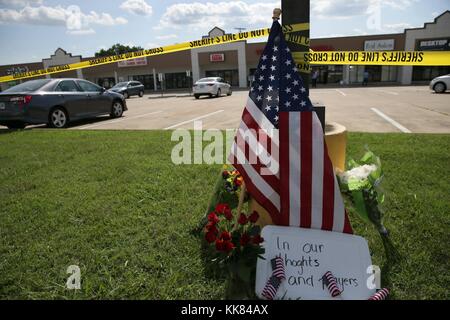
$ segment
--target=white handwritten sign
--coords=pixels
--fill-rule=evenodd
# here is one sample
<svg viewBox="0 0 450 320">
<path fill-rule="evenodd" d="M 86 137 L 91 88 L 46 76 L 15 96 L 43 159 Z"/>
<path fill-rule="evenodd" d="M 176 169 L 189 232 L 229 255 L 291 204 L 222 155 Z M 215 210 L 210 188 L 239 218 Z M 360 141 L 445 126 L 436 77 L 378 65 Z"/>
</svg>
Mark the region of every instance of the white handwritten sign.
<svg viewBox="0 0 450 320">
<path fill-rule="evenodd" d="M 341 296 L 334 299 L 351 300 L 367 299 L 375 293 L 375 289 L 370 289 L 370 280 L 373 275 L 366 272 L 372 264 L 367 242 L 363 237 L 339 233 L 318 230 L 272 226 L 266 226 L 261 233 L 264 239 L 265 255 L 266 260 L 258 259 L 256 281 L 256 294 L 263 299 L 262 292 L 268 280 L 272 274 L 271 260 L 278 256 L 282 257 L 285 265 L 286 279 L 282 283 L 274 299 L 296 299 L 319 300 L 332 299 L 322 279 L 323 275 L 328 271 L 332 272 L 338 283 L 338 287 L 342 292 Z"/>
</svg>

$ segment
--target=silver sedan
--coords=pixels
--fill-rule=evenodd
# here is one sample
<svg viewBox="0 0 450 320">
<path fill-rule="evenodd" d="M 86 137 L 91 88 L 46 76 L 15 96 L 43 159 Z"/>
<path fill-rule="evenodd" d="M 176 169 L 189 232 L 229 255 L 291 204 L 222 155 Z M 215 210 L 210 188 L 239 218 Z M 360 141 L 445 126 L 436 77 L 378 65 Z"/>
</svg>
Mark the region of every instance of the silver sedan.
<svg viewBox="0 0 450 320">
<path fill-rule="evenodd" d="M 448 90 L 450 90 L 450 74 L 448 75 L 446 75 L 438 77 L 434 79 L 430 82 L 430 89 L 435 91 L 437 93 L 443 93 Z"/>
<path fill-rule="evenodd" d="M 193 88 L 193 92 L 196 99 L 199 99 L 200 97 L 205 95 L 211 97 L 215 96 L 216 97 L 220 97 L 223 93 L 230 97 L 232 93 L 232 89 L 230 84 L 225 82 L 222 78 L 218 77 L 211 77 L 209 78 L 205 78 L 201 79 L 194 84 Z"/>
</svg>

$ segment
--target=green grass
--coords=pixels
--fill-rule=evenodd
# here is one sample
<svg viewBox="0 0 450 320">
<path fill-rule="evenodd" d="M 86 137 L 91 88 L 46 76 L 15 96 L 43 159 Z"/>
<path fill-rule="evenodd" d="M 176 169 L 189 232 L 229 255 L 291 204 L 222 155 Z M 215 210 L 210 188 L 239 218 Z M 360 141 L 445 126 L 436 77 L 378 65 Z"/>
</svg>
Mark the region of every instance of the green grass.
<svg viewBox="0 0 450 320">
<path fill-rule="evenodd" d="M 0 135 L 0 299 L 219 299 L 224 297 L 224 280 L 208 274 L 198 237 L 192 232 L 203 214 L 221 165 L 174 166 L 170 159 L 172 144 L 169 132 L 153 131 L 148 132 L 100 131 L 94 132 L 35 130 Z M 374 262 L 384 268 L 383 282 L 393 290 L 393 299 L 449 299 L 449 284 L 450 176 L 450 135 L 349 134 L 349 155 L 358 157 L 366 144 L 382 158 L 386 174 L 384 186 L 387 196 L 385 223 L 404 258 L 400 264 L 388 268 L 380 239 L 371 226 L 364 225 L 357 217 L 351 217 L 356 233 L 368 238 Z M 80 265 L 82 276 L 82 291 L 65 290 L 68 265 Z"/>
</svg>

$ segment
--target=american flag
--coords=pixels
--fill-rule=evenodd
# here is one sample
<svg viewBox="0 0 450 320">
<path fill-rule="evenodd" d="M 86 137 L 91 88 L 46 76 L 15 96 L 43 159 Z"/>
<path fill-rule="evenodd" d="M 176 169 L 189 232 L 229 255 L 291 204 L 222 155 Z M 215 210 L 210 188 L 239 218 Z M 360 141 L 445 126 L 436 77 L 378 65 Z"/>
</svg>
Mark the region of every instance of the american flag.
<svg viewBox="0 0 450 320">
<path fill-rule="evenodd" d="M 279 21 L 274 21 L 267 45 L 260 60 L 246 106 L 243 113 L 242 120 L 233 144 L 229 160 L 243 176 L 248 190 L 252 197 L 269 212 L 275 225 L 303 227 L 348 233 L 352 233 L 331 161 L 328 155 L 321 124 L 313 108 L 306 89 L 287 45 Z"/>
</svg>

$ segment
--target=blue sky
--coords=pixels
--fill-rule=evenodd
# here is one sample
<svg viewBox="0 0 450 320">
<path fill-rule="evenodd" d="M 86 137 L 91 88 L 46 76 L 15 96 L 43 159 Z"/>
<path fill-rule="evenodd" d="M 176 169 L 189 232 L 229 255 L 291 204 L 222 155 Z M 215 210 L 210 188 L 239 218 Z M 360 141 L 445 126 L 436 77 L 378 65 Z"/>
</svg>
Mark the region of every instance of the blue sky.
<svg viewBox="0 0 450 320">
<path fill-rule="evenodd" d="M 239 27 L 250 29 L 270 26 L 272 9 L 281 5 L 279 0 L 251 1 L 210 0 L 206 1 L 169 0 L 164 1 L 148 0 L 98 0 L 94 1 L 56 0 L 0 0 L 0 65 L 38 61 L 49 56 L 59 47 L 76 55 L 91 56 L 101 48 L 106 48 L 115 43 L 143 46 L 147 48 L 200 38 L 216 25 L 230 32 L 235 32 L 234 28 Z M 405 27 L 418 27 L 433 20 L 439 14 L 450 9 L 450 0 L 311 0 L 312 11 L 311 20 L 311 34 L 312 38 L 402 32 Z"/>
</svg>

